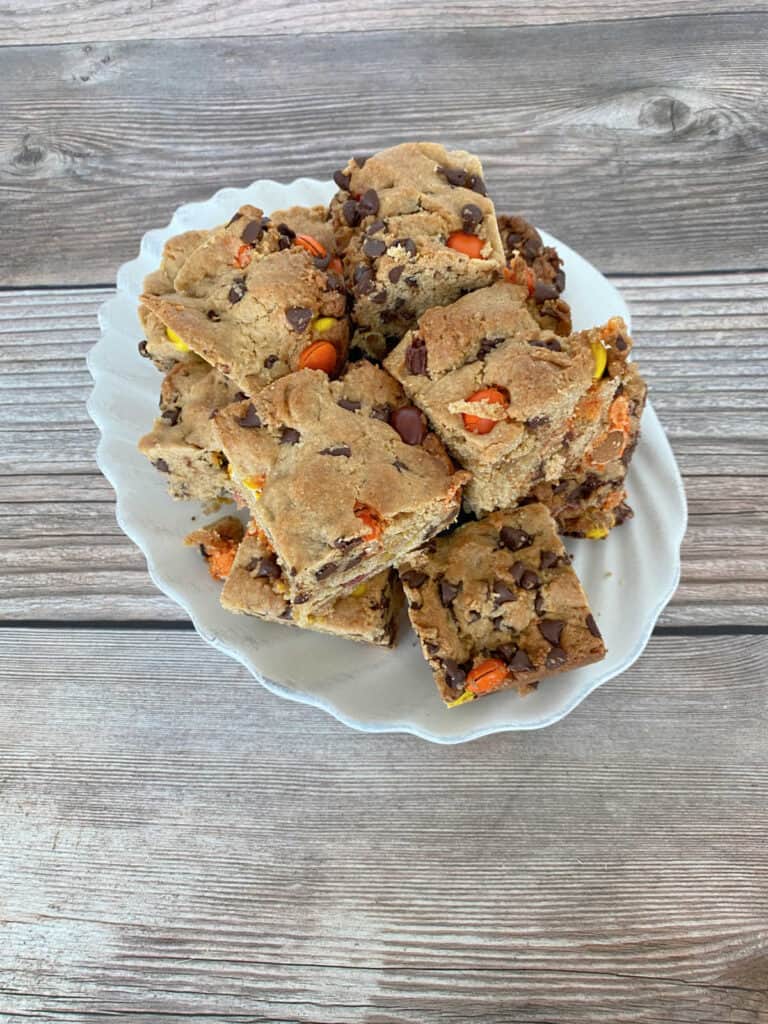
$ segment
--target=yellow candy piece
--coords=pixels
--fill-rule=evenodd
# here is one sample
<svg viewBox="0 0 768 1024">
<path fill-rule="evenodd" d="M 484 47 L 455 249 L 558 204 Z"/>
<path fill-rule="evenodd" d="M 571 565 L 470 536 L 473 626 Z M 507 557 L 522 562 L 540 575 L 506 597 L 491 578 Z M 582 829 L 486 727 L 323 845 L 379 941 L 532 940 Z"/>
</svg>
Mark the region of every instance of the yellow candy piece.
<svg viewBox="0 0 768 1024">
<path fill-rule="evenodd" d="M 592 341 L 591 347 L 595 364 L 593 374 L 593 379 L 598 380 L 602 377 L 605 371 L 607 363 L 607 351 L 599 341 Z"/>
<path fill-rule="evenodd" d="M 595 527 L 585 532 L 584 537 L 591 539 L 601 539 L 607 536 L 609 532 L 608 528 L 604 527 Z"/>
<path fill-rule="evenodd" d="M 316 333 L 323 333 L 333 328 L 337 322 L 336 318 L 327 316 L 323 317 L 319 317 L 313 321 L 313 331 Z"/>
<path fill-rule="evenodd" d="M 356 597 L 360 597 L 364 595 L 367 589 L 367 582 L 362 582 L 351 592 L 351 596 Z"/>
<path fill-rule="evenodd" d="M 264 483 L 264 477 L 260 476 L 249 476 L 242 479 L 243 485 L 253 492 L 256 498 L 260 498 Z"/>
<path fill-rule="evenodd" d="M 469 701 L 476 699 L 476 695 L 470 690 L 466 690 L 461 696 L 454 700 L 446 704 L 447 708 L 452 708 Z"/>
<path fill-rule="evenodd" d="M 184 352 L 190 351 L 189 346 L 183 341 L 179 335 L 170 328 L 166 328 L 165 332 L 168 339 L 179 351 Z"/>
</svg>

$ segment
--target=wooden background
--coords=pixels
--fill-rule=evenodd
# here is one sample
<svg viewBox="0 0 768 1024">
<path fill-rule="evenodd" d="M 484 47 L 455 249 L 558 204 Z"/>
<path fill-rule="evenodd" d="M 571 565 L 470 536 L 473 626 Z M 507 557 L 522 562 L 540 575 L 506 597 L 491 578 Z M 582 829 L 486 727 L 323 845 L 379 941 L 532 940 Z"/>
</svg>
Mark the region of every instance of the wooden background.
<svg viewBox="0 0 768 1024">
<path fill-rule="evenodd" d="M 768 1020 L 768 405 L 768 8 L 761 2 L 547 0 L 531 5 L 450 2 L 129 0 L 19 1 L 0 7 L 0 780 L 0 1021 L 369 1024 L 620 1024 L 765 1024 Z M 115 525 L 112 492 L 95 467 L 85 354 L 97 337 L 96 312 L 145 229 L 167 222 L 176 205 L 260 177 L 324 176 L 353 153 L 420 136 L 478 151 L 499 207 L 526 213 L 612 274 L 632 306 L 639 357 L 685 476 L 691 512 L 680 587 L 640 661 L 549 731 L 492 737 L 458 748 L 433 747 L 411 737 L 359 735 L 307 707 L 280 702 L 196 637 L 177 608 L 151 585 L 141 556 Z"/>
</svg>

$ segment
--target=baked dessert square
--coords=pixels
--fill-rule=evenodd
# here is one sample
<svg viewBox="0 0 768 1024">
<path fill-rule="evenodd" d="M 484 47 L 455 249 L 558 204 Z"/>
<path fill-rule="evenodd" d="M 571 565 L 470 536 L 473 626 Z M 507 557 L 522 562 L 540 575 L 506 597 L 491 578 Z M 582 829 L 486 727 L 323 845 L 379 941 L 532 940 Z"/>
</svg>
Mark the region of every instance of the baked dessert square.
<svg viewBox="0 0 768 1024">
<path fill-rule="evenodd" d="M 138 448 L 166 478 L 169 494 L 175 499 L 197 499 L 206 503 L 230 496 L 231 487 L 226 462 L 214 435 L 211 414 L 217 409 L 245 396 L 234 384 L 199 358 L 195 357 L 176 364 L 165 377 L 161 386 L 160 405 L 161 412 L 151 431 L 140 440 Z"/>
<path fill-rule="evenodd" d="M 385 361 L 385 365 L 427 417 L 450 451 L 472 475 L 464 496 L 468 508 L 478 516 L 498 508 L 510 508 L 526 497 L 538 482 L 560 482 L 570 466 L 577 467 L 607 426 L 612 401 L 624 373 L 631 342 L 622 321 L 616 320 L 601 328 L 562 337 L 539 326 L 528 310 L 523 286 L 502 282 L 466 295 L 450 306 L 428 310 Z"/>
<path fill-rule="evenodd" d="M 480 160 L 465 151 L 449 151 L 436 143 L 412 142 L 393 147 L 366 158 L 356 157 L 333 176 L 340 190 L 329 204 L 337 243 L 344 260 L 347 285 L 352 297 L 351 317 L 356 326 L 363 329 L 373 347 L 377 335 L 381 344 L 390 346 L 406 332 L 427 308 L 449 304 L 465 292 L 488 285 L 502 274 L 504 255 L 492 201 L 487 197 Z"/>
<path fill-rule="evenodd" d="M 283 572 L 264 534 L 253 522 L 239 546 L 221 596 L 221 606 L 232 612 L 254 616 L 263 620 L 301 627 L 353 640 L 389 647 L 394 644 L 403 596 L 396 572 L 392 569 L 386 569 L 357 585 L 351 593 L 312 613 L 306 612 L 306 605 L 292 606 Z"/>
<path fill-rule="evenodd" d="M 333 374 L 340 372 L 346 359 L 349 336 L 341 262 L 316 237 L 295 232 L 284 220 L 274 222 L 255 207 L 242 206 L 227 224 L 210 231 L 175 269 L 171 292 L 157 293 L 157 289 L 170 275 L 170 267 L 161 275 L 151 275 L 147 282 L 151 287 L 141 298 L 140 317 L 148 333 L 144 352 L 162 365 L 191 351 L 210 363 L 250 395 L 275 379 L 302 366 L 318 366 Z M 295 208 L 279 213 L 293 219 L 297 226 L 316 223 L 317 211 Z M 317 222 L 328 238 L 326 222 Z"/>
<path fill-rule="evenodd" d="M 408 604 L 410 618 L 443 700 L 451 707 L 501 689 L 513 688 L 525 696 L 548 676 L 596 662 L 607 652 L 585 595 L 556 531 L 554 521 L 545 506 L 536 503 L 512 511 L 496 512 L 479 521 L 467 523 L 447 536 L 437 538 L 400 562 L 398 567 Z"/>
<path fill-rule="evenodd" d="M 390 375 L 366 361 L 349 367 L 342 379 L 332 382 L 324 373 L 305 369 L 275 382 L 252 399 L 220 410 L 213 420 L 222 451 L 229 460 L 232 483 L 273 548 L 285 578 L 292 605 L 307 604 L 307 611 L 346 593 L 452 523 L 459 511 L 462 487 L 469 474 L 455 469 L 442 444 Z"/>
</svg>

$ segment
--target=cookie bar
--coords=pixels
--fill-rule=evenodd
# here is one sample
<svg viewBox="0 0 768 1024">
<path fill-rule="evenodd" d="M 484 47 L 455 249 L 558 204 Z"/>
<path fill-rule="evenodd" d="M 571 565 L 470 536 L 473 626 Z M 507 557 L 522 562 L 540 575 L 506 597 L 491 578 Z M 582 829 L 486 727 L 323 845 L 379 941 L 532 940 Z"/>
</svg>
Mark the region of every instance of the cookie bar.
<svg viewBox="0 0 768 1024">
<path fill-rule="evenodd" d="M 541 327 L 550 329 L 559 335 L 568 335 L 572 329 L 570 306 L 560 297 L 565 287 L 565 277 L 563 262 L 555 248 L 546 246 L 536 228 L 521 216 L 499 215 L 497 221 L 505 252 L 506 264 L 504 275 L 505 279 L 514 283 L 525 284 L 528 290 L 528 308 Z"/>
<path fill-rule="evenodd" d="M 453 522 L 460 508 L 461 489 L 470 474 L 455 470 L 439 439 L 428 430 L 424 416 L 408 402 L 394 378 L 368 362 L 352 365 L 342 379 L 334 382 L 318 371 L 302 370 L 275 382 L 253 399 L 221 410 L 213 418 L 220 445 L 229 461 L 233 484 L 275 551 L 293 605 L 307 604 L 307 611 L 341 596 Z"/>
<path fill-rule="evenodd" d="M 329 204 L 337 242 L 344 261 L 348 289 L 352 296 L 352 322 L 391 344 L 402 336 L 427 308 L 449 304 L 465 292 L 486 286 L 500 276 L 504 265 L 504 254 L 492 203 L 486 194 L 479 159 L 464 151 L 449 151 L 435 143 L 415 142 L 396 146 L 366 158 L 355 157 L 333 176 L 340 190 Z"/>
<path fill-rule="evenodd" d="M 191 251 L 173 276 L 173 292 L 160 294 L 146 290 L 141 300 L 140 316 L 148 332 L 145 350 L 150 357 L 166 360 L 192 350 L 250 394 L 300 365 L 314 365 L 320 361 L 329 372 L 340 372 L 347 355 L 348 330 L 341 262 L 314 236 L 296 233 L 285 221 L 273 222 L 257 208 L 245 205 L 226 224 L 207 233 L 205 239 Z M 295 208 L 278 213 L 293 219 L 297 226 L 318 222 L 317 211 Z"/>
<path fill-rule="evenodd" d="M 394 644 L 402 598 L 402 591 L 395 571 L 389 568 L 361 583 L 348 595 L 309 615 L 301 604 L 294 609 L 288 596 L 288 588 L 281 568 L 264 534 L 253 523 L 239 546 L 221 596 L 221 605 L 228 610 L 283 624 L 294 625 L 350 639 L 388 647 Z"/>
<path fill-rule="evenodd" d="M 540 679 L 601 660 L 606 650 L 585 595 L 559 538 L 548 510 L 541 504 L 532 504 L 513 511 L 494 513 L 429 543 L 403 560 L 398 567 L 409 607 L 409 615 L 443 700 L 451 707 L 503 688 L 515 688 L 522 696 L 535 689 Z"/>
<path fill-rule="evenodd" d="M 232 571 L 234 562 L 245 531 L 242 522 L 235 516 L 225 516 L 187 535 L 184 542 L 189 546 L 198 546 L 212 577 L 218 580 L 226 580 Z"/>
<path fill-rule="evenodd" d="M 172 497 L 179 499 L 197 499 L 208 502 L 229 496 L 231 488 L 226 461 L 214 436 L 211 415 L 214 410 L 244 397 L 233 384 L 202 360 L 194 357 L 176 364 L 163 380 L 160 398 L 161 413 L 150 432 L 139 441 L 139 449 L 159 471 L 167 475 L 167 486 Z"/>
<path fill-rule="evenodd" d="M 610 405 L 622 377 L 631 345 L 622 322 L 563 338 L 539 326 L 527 308 L 523 286 L 502 282 L 467 295 L 450 306 L 427 311 L 383 364 L 403 385 L 410 398 L 426 413 L 433 427 L 456 458 L 473 474 L 465 493 L 466 504 L 476 515 L 516 505 L 538 482 L 560 482 L 570 466 L 578 466 L 608 421 Z"/>
</svg>

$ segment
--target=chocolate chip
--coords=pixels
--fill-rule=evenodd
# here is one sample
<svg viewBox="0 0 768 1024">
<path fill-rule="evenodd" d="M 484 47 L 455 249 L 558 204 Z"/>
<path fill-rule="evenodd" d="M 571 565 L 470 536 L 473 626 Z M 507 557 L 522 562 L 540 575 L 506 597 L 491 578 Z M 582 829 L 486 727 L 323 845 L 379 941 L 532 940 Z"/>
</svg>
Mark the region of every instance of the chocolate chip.
<svg viewBox="0 0 768 1024">
<path fill-rule="evenodd" d="M 541 415 L 532 417 L 525 421 L 525 426 L 530 429 L 535 430 L 547 425 L 549 425 L 550 421 L 549 417 L 545 415 Z"/>
<path fill-rule="evenodd" d="M 503 526 L 500 532 L 500 541 L 503 546 L 512 551 L 517 551 L 529 546 L 533 543 L 532 537 L 524 531 L 510 526 Z"/>
<path fill-rule="evenodd" d="M 441 579 L 438 587 L 440 600 L 443 607 L 448 607 L 458 594 L 461 588 L 461 583 L 457 584 Z"/>
<path fill-rule="evenodd" d="M 165 410 L 160 417 L 167 422 L 169 426 L 175 426 L 179 421 L 181 414 L 181 409 L 177 407 Z"/>
<path fill-rule="evenodd" d="M 382 304 L 386 301 L 387 297 L 386 291 L 382 289 L 371 296 L 370 302 L 371 301 L 378 304 Z"/>
<path fill-rule="evenodd" d="M 439 650 L 439 645 L 429 641 L 425 641 L 424 646 L 428 654 L 433 655 Z"/>
<path fill-rule="evenodd" d="M 568 480 L 562 480 L 555 486 L 553 490 L 553 494 L 560 494 L 570 486 Z"/>
<path fill-rule="evenodd" d="M 276 230 L 283 236 L 292 240 L 296 237 L 296 233 L 285 223 L 281 223 L 277 225 Z"/>
<path fill-rule="evenodd" d="M 329 266 L 331 259 L 331 252 L 327 252 L 322 256 L 315 256 L 313 259 L 314 266 L 321 271 L 325 271 Z"/>
<path fill-rule="evenodd" d="M 625 351 L 628 347 L 627 342 L 621 334 L 618 334 L 615 339 L 615 346 L 618 351 Z"/>
<path fill-rule="evenodd" d="M 220 322 L 221 318 L 219 314 L 213 309 L 209 309 L 206 314 L 209 321 L 216 322 Z"/>
<path fill-rule="evenodd" d="M 246 292 L 245 278 L 237 278 L 234 282 L 229 291 L 228 296 L 230 303 L 235 304 L 242 300 Z"/>
<path fill-rule="evenodd" d="M 562 620 L 544 619 L 538 623 L 539 630 L 542 635 L 553 647 L 559 645 L 564 623 Z"/>
<path fill-rule="evenodd" d="M 533 339 L 528 341 L 528 344 L 533 347 L 537 347 L 556 352 L 562 352 L 562 347 L 560 342 L 555 339 Z"/>
<path fill-rule="evenodd" d="M 301 437 L 300 432 L 291 427 L 282 427 L 280 435 L 280 444 L 294 445 L 298 443 Z"/>
<path fill-rule="evenodd" d="M 521 253 L 523 257 L 529 265 L 533 263 L 540 250 L 541 246 L 540 240 L 535 237 L 529 237 L 524 243 L 521 250 Z"/>
<path fill-rule="evenodd" d="M 599 639 L 603 637 L 592 614 L 590 612 L 587 616 L 585 620 L 587 627 L 592 635 Z"/>
<path fill-rule="evenodd" d="M 499 658 L 507 664 L 509 664 L 514 657 L 518 650 L 517 644 L 502 644 L 493 652 L 495 656 Z"/>
<path fill-rule="evenodd" d="M 464 169 L 445 166 L 437 166 L 437 172 L 443 175 L 449 184 L 455 187 L 464 187 L 467 182 L 467 173 Z"/>
<path fill-rule="evenodd" d="M 517 596 L 513 590 L 502 580 L 496 580 L 493 585 L 494 603 L 494 607 L 497 608 L 506 603 L 516 600 Z"/>
<path fill-rule="evenodd" d="M 294 605 L 306 603 L 310 599 L 310 595 L 305 593 L 299 593 L 293 600 L 292 602 Z"/>
<path fill-rule="evenodd" d="M 473 175 L 468 175 L 467 182 L 467 187 L 484 196 L 487 194 L 486 186 L 484 181 L 480 175 Z"/>
<path fill-rule="evenodd" d="M 428 432 L 423 414 L 416 408 L 412 406 L 405 406 L 394 411 L 390 418 L 390 423 L 405 444 L 413 446 L 421 444 Z"/>
<path fill-rule="evenodd" d="M 350 176 L 342 171 L 338 170 L 333 173 L 333 180 L 339 189 L 345 191 L 349 191 L 350 183 Z"/>
<path fill-rule="evenodd" d="M 348 411 L 353 412 L 358 411 L 361 407 L 361 403 L 362 402 L 345 398 L 342 398 L 336 403 L 342 408 Z"/>
<path fill-rule="evenodd" d="M 361 543 L 363 539 L 359 537 L 348 538 L 340 537 L 333 540 L 333 547 L 340 550 L 345 551 Z"/>
<path fill-rule="evenodd" d="M 446 681 L 452 689 L 457 689 L 462 686 L 466 679 L 466 672 L 454 659 L 444 659 L 442 665 Z"/>
<path fill-rule="evenodd" d="M 534 300 L 539 303 L 550 299 L 557 298 L 558 294 L 557 288 L 551 283 L 541 280 L 537 280 L 534 289 Z"/>
<path fill-rule="evenodd" d="M 284 251 L 291 248 L 292 244 L 291 240 L 286 237 L 280 237 L 278 241 L 278 251 Z"/>
<path fill-rule="evenodd" d="M 416 255 L 417 249 L 415 242 L 410 238 L 402 238 L 404 239 L 399 239 L 393 242 L 392 245 L 401 247 L 412 257 Z"/>
<path fill-rule="evenodd" d="M 147 348 L 147 340 L 143 338 L 138 344 L 138 351 L 141 356 L 145 358 L 151 358 L 150 354 Z"/>
<path fill-rule="evenodd" d="M 468 233 L 473 233 L 477 227 L 483 220 L 483 214 L 481 209 L 474 203 L 469 203 L 462 207 L 461 212 L 463 230 Z"/>
<path fill-rule="evenodd" d="M 535 614 L 539 616 L 543 614 L 544 610 L 544 602 L 541 593 L 537 591 L 534 601 L 534 606 Z"/>
<path fill-rule="evenodd" d="M 540 584 L 539 577 L 531 570 L 526 568 L 522 562 L 516 561 L 511 568 L 511 572 L 514 580 L 521 588 L 528 590 L 536 589 Z"/>
<path fill-rule="evenodd" d="M 506 340 L 502 337 L 496 338 L 484 338 L 481 342 L 478 351 L 478 357 L 483 358 L 489 354 L 494 349 L 500 345 Z"/>
<path fill-rule="evenodd" d="M 270 369 L 278 362 L 279 358 L 276 354 L 271 354 L 265 358 L 263 365 L 265 369 Z"/>
<path fill-rule="evenodd" d="M 263 236 L 264 230 L 261 221 L 253 220 L 247 224 L 241 233 L 241 240 L 245 243 L 253 245 L 259 242 Z"/>
<path fill-rule="evenodd" d="M 553 646 L 547 655 L 545 663 L 546 668 L 551 669 L 555 669 L 565 664 L 567 660 L 566 652 L 559 646 Z"/>
<path fill-rule="evenodd" d="M 357 155 L 352 158 L 361 170 L 365 165 L 367 161 L 370 157 L 370 155 Z"/>
<path fill-rule="evenodd" d="M 334 573 L 338 567 L 338 563 L 333 562 L 329 562 L 315 572 L 315 577 L 317 580 L 321 580 L 325 579 Z"/>
<path fill-rule="evenodd" d="M 385 253 L 387 249 L 386 243 L 382 240 L 374 238 L 367 238 L 363 244 L 363 252 L 372 259 L 376 259 Z"/>
<path fill-rule="evenodd" d="M 361 216 L 366 217 L 378 213 L 379 209 L 379 199 L 378 195 L 374 189 L 368 189 L 363 193 L 358 202 L 358 208 Z"/>
<path fill-rule="evenodd" d="M 404 265 L 396 265 L 390 269 L 388 275 L 389 279 L 393 284 L 398 282 L 404 270 Z"/>
<path fill-rule="evenodd" d="M 233 214 L 229 220 L 226 225 L 227 227 L 239 219 L 244 215 L 238 211 Z"/>
<path fill-rule="evenodd" d="M 289 604 L 284 610 L 278 617 L 281 620 L 292 620 L 292 612 Z"/>
<path fill-rule="evenodd" d="M 285 316 L 292 329 L 300 333 L 306 330 L 312 318 L 312 310 L 305 307 L 291 307 L 286 310 Z"/>
<path fill-rule="evenodd" d="M 275 555 L 271 554 L 264 557 L 251 559 L 246 567 L 246 571 L 253 573 L 259 578 L 270 578 L 275 579 L 280 578 L 282 574 Z"/>
<path fill-rule="evenodd" d="M 372 407 L 370 414 L 370 418 L 381 420 L 385 422 L 389 421 L 391 411 L 391 407 L 387 404 L 377 405 Z"/>
<path fill-rule="evenodd" d="M 414 589 L 419 589 L 428 578 L 427 574 L 416 570 L 409 570 L 400 574 L 401 580 L 408 586 Z"/>
<path fill-rule="evenodd" d="M 554 552 L 547 550 L 542 550 L 540 554 L 540 569 L 547 569 L 557 566 L 560 557 Z"/>
<path fill-rule="evenodd" d="M 384 220 L 378 219 L 371 223 L 366 230 L 366 235 L 370 236 L 375 234 L 383 230 L 386 226 Z"/>
<path fill-rule="evenodd" d="M 242 417 L 236 418 L 236 423 L 240 426 L 246 428 L 257 428 L 262 426 L 261 420 L 257 413 L 254 404 L 250 402 L 245 413 Z"/>
<path fill-rule="evenodd" d="M 350 227 L 355 227 L 360 224 L 361 217 L 357 201 L 350 199 L 344 202 L 342 206 L 342 215 L 346 223 Z"/>
<path fill-rule="evenodd" d="M 344 457 L 349 458 L 351 455 L 351 450 L 349 446 L 345 445 L 338 445 L 340 446 L 331 447 L 321 450 L 320 453 L 321 454 L 337 457 Z"/>
<path fill-rule="evenodd" d="M 160 458 L 153 462 L 154 467 L 159 471 L 165 473 L 169 473 L 170 471 L 168 464 L 164 459 Z"/>
<path fill-rule="evenodd" d="M 370 268 L 361 264 L 356 267 L 353 274 L 353 284 L 359 295 L 363 295 L 368 293 L 374 289 L 374 282 L 372 272 Z"/>
<path fill-rule="evenodd" d="M 512 658 L 509 660 L 508 665 L 513 671 L 532 671 L 534 666 L 528 654 L 523 649 L 518 649 Z"/>
<path fill-rule="evenodd" d="M 396 457 L 392 464 L 397 471 L 401 473 L 409 471 L 409 467 L 397 458 Z"/>
<path fill-rule="evenodd" d="M 409 345 L 405 353 L 405 363 L 406 367 L 411 374 L 418 375 L 426 375 L 427 371 L 427 352 L 425 343 L 423 339 L 415 336 Z"/>
</svg>

